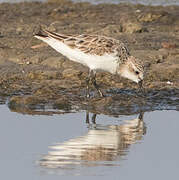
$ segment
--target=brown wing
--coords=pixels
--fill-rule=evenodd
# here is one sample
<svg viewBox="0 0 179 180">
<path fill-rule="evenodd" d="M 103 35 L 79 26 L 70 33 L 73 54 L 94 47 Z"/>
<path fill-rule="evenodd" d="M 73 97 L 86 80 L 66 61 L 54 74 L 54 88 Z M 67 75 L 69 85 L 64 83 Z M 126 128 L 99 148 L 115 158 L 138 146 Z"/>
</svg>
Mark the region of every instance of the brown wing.
<svg viewBox="0 0 179 180">
<path fill-rule="evenodd" d="M 76 47 L 86 53 L 88 53 L 93 54 L 101 56 L 105 54 L 105 53 L 109 54 L 114 53 L 119 43 L 117 40 L 110 38 L 102 36 L 92 35 L 85 35 L 85 34 L 77 37 L 77 41 L 75 43 Z"/>
</svg>

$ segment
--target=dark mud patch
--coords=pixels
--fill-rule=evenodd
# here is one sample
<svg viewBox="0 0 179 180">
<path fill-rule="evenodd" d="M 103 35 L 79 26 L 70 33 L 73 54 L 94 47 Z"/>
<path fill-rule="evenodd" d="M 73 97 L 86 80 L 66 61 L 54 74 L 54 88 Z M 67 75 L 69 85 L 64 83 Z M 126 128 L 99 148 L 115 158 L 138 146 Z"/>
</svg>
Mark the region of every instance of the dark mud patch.
<svg viewBox="0 0 179 180">
<path fill-rule="evenodd" d="M 157 90 L 151 90 L 144 93 L 139 93 L 135 91 L 122 89 L 120 90 L 110 90 L 111 94 L 108 93 L 108 97 L 100 98 L 95 98 L 87 99 L 78 95 L 74 96 L 73 94 L 69 99 L 70 94 L 61 96 L 57 96 L 56 99 L 51 99 L 51 101 L 48 97 L 28 96 L 30 95 L 20 96 L 14 96 L 10 98 L 8 105 L 11 111 L 19 112 L 20 113 L 49 115 L 81 111 L 82 110 L 86 110 L 98 114 L 103 114 L 115 116 L 122 115 L 120 114 L 127 115 L 134 114 L 142 112 L 158 110 L 179 110 L 179 90 L 174 89 L 168 90 L 163 89 L 159 91 Z"/>
</svg>

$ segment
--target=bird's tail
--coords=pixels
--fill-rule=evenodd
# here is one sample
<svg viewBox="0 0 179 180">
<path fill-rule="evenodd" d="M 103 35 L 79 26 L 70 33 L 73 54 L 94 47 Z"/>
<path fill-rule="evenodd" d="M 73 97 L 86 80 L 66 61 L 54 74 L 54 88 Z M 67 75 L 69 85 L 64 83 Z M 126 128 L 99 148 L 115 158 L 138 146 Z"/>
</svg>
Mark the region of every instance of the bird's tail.
<svg viewBox="0 0 179 180">
<path fill-rule="evenodd" d="M 53 32 L 52 32 L 48 30 L 43 29 L 40 25 L 40 28 L 37 34 L 34 35 L 36 36 L 33 36 L 41 40 L 46 40 L 50 38 L 50 39 L 53 38 L 51 39 L 56 39 L 60 41 L 63 41 L 69 38 L 71 36 L 66 35 Z"/>
<path fill-rule="evenodd" d="M 49 37 L 48 34 L 43 34 L 47 31 L 43 30 L 44 29 L 40 26 L 38 33 L 37 33 L 33 36 L 38 39 L 43 40 L 47 39 Z"/>
</svg>

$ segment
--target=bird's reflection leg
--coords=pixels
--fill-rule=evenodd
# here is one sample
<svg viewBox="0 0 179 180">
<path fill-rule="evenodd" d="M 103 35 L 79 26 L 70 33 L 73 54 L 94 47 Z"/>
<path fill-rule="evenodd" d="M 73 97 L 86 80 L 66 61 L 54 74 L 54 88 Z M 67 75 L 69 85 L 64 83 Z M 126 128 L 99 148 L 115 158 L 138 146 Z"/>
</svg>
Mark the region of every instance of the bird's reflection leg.
<svg viewBox="0 0 179 180">
<path fill-rule="evenodd" d="M 96 124 L 96 116 L 98 115 L 94 114 L 93 113 L 92 119 L 92 123 L 95 124 Z"/>
<path fill-rule="evenodd" d="M 139 118 L 142 122 L 143 120 L 144 112 L 140 112 L 138 119 Z"/>
<path fill-rule="evenodd" d="M 146 129 L 147 129 L 144 122 L 143 121 L 144 113 L 145 112 L 140 112 L 139 117 L 138 115 L 138 119 L 139 119 L 141 123 L 142 121 L 144 123 L 143 130 L 143 135 L 147 134 L 146 133 Z"/>
<path fill-rule="evenodd" d="M 89 124 L 89 111 L 86 111 L 86 124 Z"/>
<path fill-rule="evenodd" d="M 86 111 L 86 124 L 90 125 L 90 122 L 89 111 Z M 97 114 L 93 114 L 91 120 L 92 124 L 96 125 L 96 118 Z"/>
</svg>

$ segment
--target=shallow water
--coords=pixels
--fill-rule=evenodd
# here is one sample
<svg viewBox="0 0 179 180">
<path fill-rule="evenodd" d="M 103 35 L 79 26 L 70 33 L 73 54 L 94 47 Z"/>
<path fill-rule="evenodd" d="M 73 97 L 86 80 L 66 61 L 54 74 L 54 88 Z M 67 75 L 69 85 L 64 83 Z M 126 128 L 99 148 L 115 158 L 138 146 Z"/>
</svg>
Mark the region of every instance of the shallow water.
<svg viewBox="0 0 179 180">
<path fill-rule="evenodd" d="M 46 116 L 44 115 L 25 115 L 10 111 L 7 106 L 3 104 L 3 99 L 0 107 L 1 115 L 0 138 L 1 145 L 0 154 L 0 179 L 24 179 L 28 180 L 37 179 L 49 179 L 54 180 L 62 178 L 65 179 L 99 179 L 99 176 L 105 179 L 161 179 L 165 180 L 170 178 L 177 179 L 179 167 L 178 166 L 179 156 L 178 158 L 179 146 L 178 139 L 179 133 L 178 129 L 179 125 L 179 112 L 174 110 L 168 111 L 156 111 L 126 116 L 113 117 L 104 115 L 97 115 L 89 114 L 84 111 L 73 113 L 68 113 L 61 115 Z"/>
<path fill-rule="evenodd" d="M 179 5 L 179 0 L 73 0 L 71 1 L 78 2 L 89 2 L 94 4 L 105 3 L 111 3 L 115 4 L 124 3 L 132 3 L 136 4 L 153 5 L 165 5 L 163 6 L 170 5 Z M 0 0 L 0 2 L 10 2 L 8 3 L 17 2 L 32 2 L 39 1 L 44 2 L 48 0 Z"/>
</svg>

